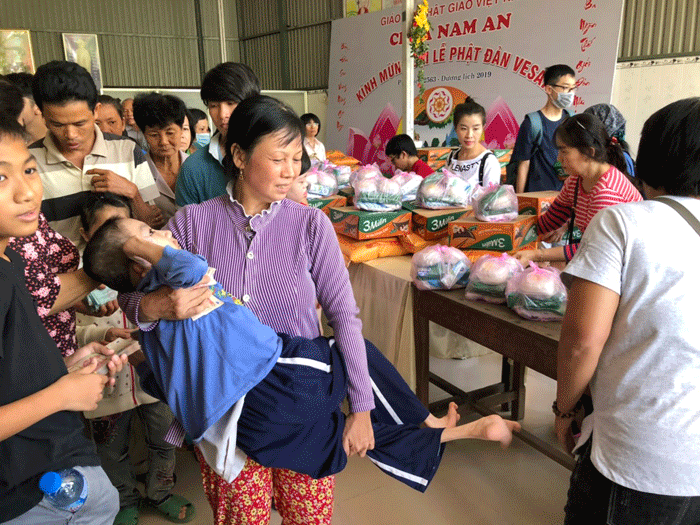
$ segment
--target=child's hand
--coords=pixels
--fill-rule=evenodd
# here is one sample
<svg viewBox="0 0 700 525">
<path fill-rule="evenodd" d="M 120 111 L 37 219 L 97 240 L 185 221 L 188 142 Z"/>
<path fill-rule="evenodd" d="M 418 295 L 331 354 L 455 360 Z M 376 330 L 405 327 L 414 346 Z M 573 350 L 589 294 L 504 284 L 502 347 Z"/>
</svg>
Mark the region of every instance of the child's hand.
<svg viewBox="0 0 700 525">
<path fill-rule="evenodd" d="M 52 386 L 56 391 L 58 396 L 62 399 L 61 405 L 63 410 L 76 411 L 86 411 L 95 410 L 103 396 L 103 391 L 109 380 L 107 376 L 95 373 L 98 366 L 101 366 L 98 359 L 94 358 L 90 360 L 88 365 L 77 371 L 63 376 Z"/>
<path fill-rule="evenodd" d="M 129 329 L 113 327 L 108 329 L 105 335 L 105 340 L 108 344 L 119 338 L 128 339 L 132 338 L 132 334 L 137 330 L 135 329 Z"/>
</svg>

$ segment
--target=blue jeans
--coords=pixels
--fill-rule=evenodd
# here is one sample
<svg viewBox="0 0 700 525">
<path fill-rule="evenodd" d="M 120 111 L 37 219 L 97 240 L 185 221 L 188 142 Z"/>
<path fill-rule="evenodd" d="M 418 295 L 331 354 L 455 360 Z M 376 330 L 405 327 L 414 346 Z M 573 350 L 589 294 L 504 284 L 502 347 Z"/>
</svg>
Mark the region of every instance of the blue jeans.
<svg viewBox="0 0 700 525">
<path fill-rule="evenodd" d="M 101 467 L 80 467 L 76 466 L 75 469 L 82 473 L 86 480 L 88 487 L 88 496 L 83 506 L 75 513 L 55 508 L 44 498 L 35 506 L 25 513 L 5 523 L 5 525 L 112 525 L 119 510 L 119 501 L 117 491 Z"/>
<path fill-rule="evenodd" d="M 696 525 L 700 524 L 700 497 L 686 497 L 668 496 L 642 492 L 621 486 L 609 480 L 597 471 L 590 458 L 592 445 L 592 438 L 583 447 L 572 475 L 565 512 L 566 512 L 565 525 Z"/>
</svg>

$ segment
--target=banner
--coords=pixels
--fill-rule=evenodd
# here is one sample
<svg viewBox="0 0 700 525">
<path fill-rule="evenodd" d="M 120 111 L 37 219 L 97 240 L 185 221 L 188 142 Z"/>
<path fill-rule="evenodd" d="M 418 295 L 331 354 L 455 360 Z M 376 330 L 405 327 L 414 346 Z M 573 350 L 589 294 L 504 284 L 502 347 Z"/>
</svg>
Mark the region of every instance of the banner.
<svg viewBox="0 0 700 525">
<path fill-rule="evenodd" d="M 452 120 L 453 108 L 469 95 L 488 110 L 484 144 L 490 148 L 512 148 L 524 115 L 542 108 L 546 102 L 543 79 L 544 68 L 554 64 L 567 64 L 576 71 L 578 87 L 574 105 L 577 112 L 594 103 L 610 102 L 616 62 L 618 38 L 622 11 L 622 0 L 567 0 L 551 3 L 522 0 L 436 0 L 430 3 L 429 18 L 432 25 L 428 62 L 424 69 L 426 90 L 421 101 L 415 97 L 415 133 L 426 146 L 456 145 Z M 401 51 L 404 37 L 401 6 L 334 21 L 332 27 L 329 75 L 329 100 L 326 139 L 326 149 L 340 149 L 366 163 L 377 162 L 385 171 L 390 166 L 383 152 L 386 142 L 402 128 L 403 100 Z"/>
</svg>

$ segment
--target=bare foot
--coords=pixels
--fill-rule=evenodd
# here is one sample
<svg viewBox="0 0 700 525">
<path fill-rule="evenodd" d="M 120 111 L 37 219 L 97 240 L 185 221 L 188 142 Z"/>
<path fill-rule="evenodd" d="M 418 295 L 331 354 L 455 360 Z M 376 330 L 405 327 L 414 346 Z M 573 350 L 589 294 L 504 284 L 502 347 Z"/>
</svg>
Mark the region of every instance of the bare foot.
<svg viewBox="0 0 700 525">
<path fill-rule="evenodd" d="M 449 404 L 447 415 L 440 418 L 437 417 L 432 414 L 429 415 L 424 422 L 425 425 L 430 428 L 454 428 L 461 417 L 457 412 L 458 406 L 454 401 Z"/>
<path fill-rule="evenodd" d="M 507 447 L 510 443 L 512 439 L 512 432 L 521 430 L 521 425 L 517 422 L 506 420 L 497 415 L 490 415 L 473 422 L 453 428 L 446 428 L 441 437 L 441 442 L 446 442 L 461 439 L 479 439 L 500 442 L 503 448 Z"/>
</svg>

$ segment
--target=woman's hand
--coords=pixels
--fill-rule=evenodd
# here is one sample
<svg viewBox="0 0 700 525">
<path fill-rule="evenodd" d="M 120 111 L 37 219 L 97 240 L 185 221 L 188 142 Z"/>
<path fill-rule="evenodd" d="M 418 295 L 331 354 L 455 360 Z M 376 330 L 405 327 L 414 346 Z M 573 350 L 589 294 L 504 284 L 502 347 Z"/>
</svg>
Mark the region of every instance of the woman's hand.
<svg viewBox="0 0 700 525">
<path fill-rule="evenodd" d="M 119 338 L 126 339 L 131 339 L 133 333 L 138 329 L 129 329 L 114 327 L 109 328 L 105 334 L 105 340 L 108 344 Z"/>
<path fill-rule="evenodd" d="M 539 250 L 535 249 L 536 250 L 522 250 L 515 253 L 514 256 L 523 266 L 523 267 L 527 268 L 527 267 L 531 261 L 537 261 L 539 258 Z"/>
<path fill-rule="evenodd" d="M 567 453 L 571 454 L 576 444 L 573 437 L 572 426 L 573 418 L 567 418 L 555 417 L 555 431 L 558 441 Z"/>
<path fill-rule="evenodd" d="M 360 412 L 350 414 L 347 418 L 343 434 L 343 447 L 347 456 L 358 455 L 363 458 L 368 450 L 372 450 L 375 444 L 373 430 L 370 417 L 370 411 Z"/>
<path fill-rule="evenodd" d="M 209 300 L 213 294 L 208 285 L 211 281 L 209 276 L 205 276 L 199 284 L 193 287 L 174 290 L 169 287 L 162 287 L 155 291 L 148 294 L 142 298 L 139 310 L 139 319 L 143 322 L 153 322 L 160 319 L 173 320 L 181 320 L 190 318 L 202 312 L 210 305 Z"/>
<path fill-rule="evenodd" d="M 569 227 L 570 220 L 567 220 L 564 224 L 557 229 L 542 235 L 541 241 L 551 243 L 559 242 L 567 231 Z"/>
<path fill-rule="evenodd" d="M 97 342 L 93 342 L 80 348 L 73 354 L 63 359 L 68 369 L 73 367 L 86 357 L 94 353 L 100 354 L 104 357 L 93 357 L 84 363 L 83 368 L 91 368 L 96 365 L 92 370 L 96 370 L 106 365 L 108 370 L 108 386 L 114 386 L 114 376 L 121 371 L 128 359 L 125 355 L 119 356 L 114 354 L 114 350 Z"/>
</svg>

